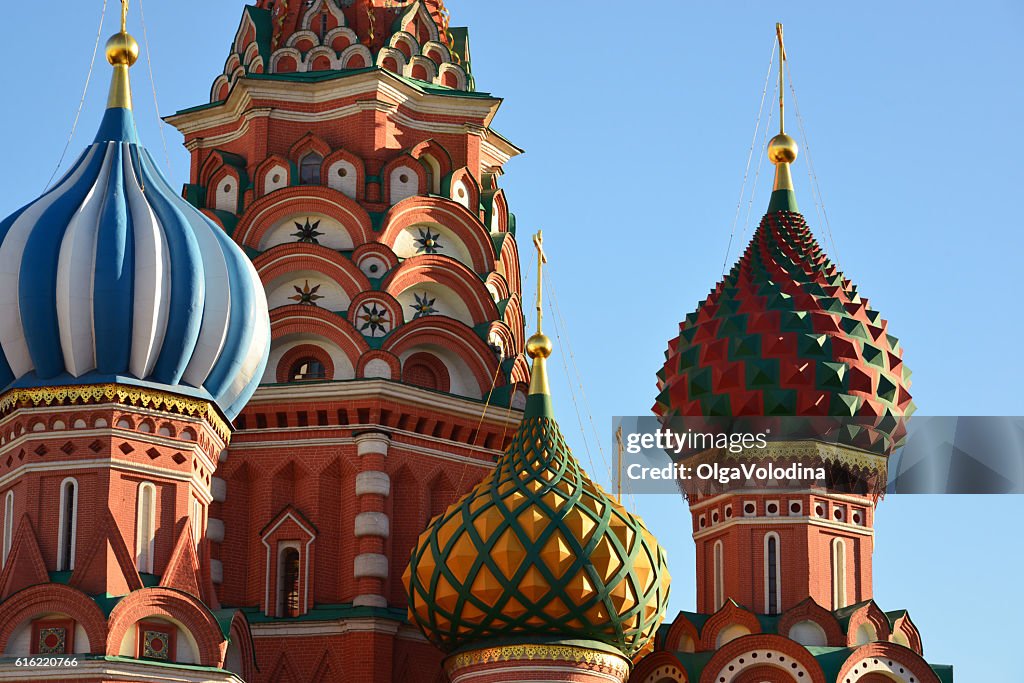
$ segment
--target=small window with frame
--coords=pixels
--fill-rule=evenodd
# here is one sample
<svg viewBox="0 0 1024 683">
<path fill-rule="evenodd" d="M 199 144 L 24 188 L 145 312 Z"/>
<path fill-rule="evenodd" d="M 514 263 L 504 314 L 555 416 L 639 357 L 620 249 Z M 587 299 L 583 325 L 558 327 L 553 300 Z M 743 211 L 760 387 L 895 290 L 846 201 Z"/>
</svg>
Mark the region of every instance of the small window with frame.
<svg viewBox="0 0 1024 683">
<path fill-rule="evenodd" d="M 31 655 L 66 655 L 74 652 L 74 640 L 75 622 L 70 619 L 44 619 L 32 623 L 32 632 Z"/>
<path fill-rule="evenodd" d="M 139 621 L 137 629 L 138 659 L 145 659 L 170 662 L 175 661 L 176 642 L 177 630 L 175 626 L 165 622 Z"/>
</svg>

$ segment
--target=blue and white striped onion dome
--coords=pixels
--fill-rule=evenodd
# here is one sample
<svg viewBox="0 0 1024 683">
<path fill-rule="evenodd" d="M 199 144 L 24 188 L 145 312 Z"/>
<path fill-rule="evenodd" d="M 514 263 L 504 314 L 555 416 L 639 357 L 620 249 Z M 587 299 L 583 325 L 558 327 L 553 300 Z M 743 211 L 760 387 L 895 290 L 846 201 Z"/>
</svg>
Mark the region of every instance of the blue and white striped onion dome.
<svg viewBox="0 0 1024 683">
<path fill-rule="evenodd" d="M 0 392 L 13 388 L 118 383 L 168 391 L 214 402 L 229 420 L 234 419 L 254 393 L 266 367 L 270 344 L 270 322 L 265 294 L 257 272 L 244 252 L 215 224 L 173 190 L 137 137 L 129 95 L 123 105 L 108 107 L 95 140 L 53 188 L 0 223 Z"/>
</svg>

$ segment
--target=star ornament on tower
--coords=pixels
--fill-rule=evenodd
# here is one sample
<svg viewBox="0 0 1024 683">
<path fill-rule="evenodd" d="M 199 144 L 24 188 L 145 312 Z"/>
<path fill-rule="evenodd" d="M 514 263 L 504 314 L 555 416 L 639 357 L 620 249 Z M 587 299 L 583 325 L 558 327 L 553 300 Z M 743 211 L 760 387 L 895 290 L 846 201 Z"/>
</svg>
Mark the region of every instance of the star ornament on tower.
<svg viewBox="0 0 1024 683">
<path fill-rule="evenodd" d="M 302 305 L 318 306 L 317 301 L 326 297 L 317 293 L 322 285 L 316 285 L 311 288 L 307 279 L 303 287 L 296 285 L 293 286 L 296 292 L 296 294 L 288 298 Z"/>
<path fill-rule="evenodd" d="M 390 322 L 387 308 L 379 307 L 375 302 L 367 305 L 363 305 L 358 317 L 361 323 L 360 332 L 367 336 L 374 337 L 380 336 L 386 333 Z"/>
<path fill-rule="evenodd" d="M 415 239 L 417 254 L 423 253 L 430 254 L 435 254 L 444 248 L 439 242 L 440 233 L 432 233 L 429 228 L 423 229 L 419 229 L 419 237 Z"/>
<path fill-rule="evenodd" d="M 437 297 L 430 299 L 428 292 L 423 292 L 422 298 L 419 294 L 414 293 L 415 303 L 409 305 L 414 310 L 414 320 L 426 316 L 436 314 L 437 310 L 433 307 Z"/>
<path fill-rule="evenodd" d="M 319 231 L 320 222 L 319 220 L 312 224 L 308 217 L 303 224 L 299 222 L 295 222 L 295 226 L 298 230 L 291 235 L 296 238 L 299 243 L 319 244 L 318 238 L 326 233 Z"/>
</svg>

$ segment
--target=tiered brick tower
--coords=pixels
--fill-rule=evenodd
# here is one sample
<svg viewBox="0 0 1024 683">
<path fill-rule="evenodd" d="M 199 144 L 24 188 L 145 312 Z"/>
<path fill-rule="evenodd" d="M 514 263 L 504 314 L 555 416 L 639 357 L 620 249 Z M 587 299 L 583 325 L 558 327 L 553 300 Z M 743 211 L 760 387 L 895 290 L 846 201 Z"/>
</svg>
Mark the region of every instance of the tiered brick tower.
<svg viewBox="0 0 1024 683">
<path fill-rule="evenodd" d="M 241 611 L 222 608 L 214 587 L 207 524 L 214 471 L 225 459 L 231 421 L 253 393 L 266 365 L 270 334 L 268 311 L 257 273 L 240 248 L 170 187 L 136 137 L 128 75 L 139 47 L 123 27 L 107 44 L 107 57 L 114 69 L 108 108 L 94 142 L 50 191 L 0 223 L 0 495 L 3 504 L 3 548 L 0 580 L 0 676 L 3 680 L 162 681 L 231 681 L 254 672 L 250 631 Z M 17 663 L 16 658 L 75 658 L 75 663 Z"/>
<path fill-rule="evenodd" d="M 263 384 L 238 419 L 229 457 L 215 476 L 210 517 L 214 577 L 222 603 L 242 607 L 252 625 L 261 682 L 433 680 L 440 672 L 440 655 L 405 620 L 407 597 L 400 581 L 416 539 L 428 522 L 487 473 L 514 433 L 525 404 L 529 373 L 525 356 L 515 224 L 498 183 L 504 163 L 521 152 L 489 127 L 501 100 L 474 89 L 466 30 L 449 28 L 443 2 L 262 1 L 244 11 L 222 74 L 214 82 L 210 103 L 171 116 L 192 156 L 192 178 L 184 194 L 251 255 L 269 300 L 273 346 Z"/>
<path fill-rule="evenodd" d="M 905 611 L 883 612 L 872 599 L 873 512 L 886 480 L 887 457 L 906 434 L 903 420 L 914 411 L 900 345 L 881 318 L 821 250 L 797 208 L 789 166 L 797 157 L 796 142 L 782 131 L 770 142 L 768 156 L 777 168 L 770 206 L 744 255 L 712 293 L 680 326 L 680 337 L 670 342 L 659 380 L 660 394 L 654 410 L 667 424 L 685 428 L 685 418 L 696 418 L 696 425 L 755 427 L 770 434 L 768 448 L 688 454 L 688 465 L 707 459 L 802 465 L 825 470 L 820 487 L 796 480 L 759 482 L 732 488 L 687 487 L 697 553 L 697 613 L 681 613 L 660 635 L 657 651 L 642 662 L 631 679 L 640 683 L 880 682 L 931 683 L 952 679 L 951 668 L 929 666 L 922 657 L 921 637 Z"/>
</svg>

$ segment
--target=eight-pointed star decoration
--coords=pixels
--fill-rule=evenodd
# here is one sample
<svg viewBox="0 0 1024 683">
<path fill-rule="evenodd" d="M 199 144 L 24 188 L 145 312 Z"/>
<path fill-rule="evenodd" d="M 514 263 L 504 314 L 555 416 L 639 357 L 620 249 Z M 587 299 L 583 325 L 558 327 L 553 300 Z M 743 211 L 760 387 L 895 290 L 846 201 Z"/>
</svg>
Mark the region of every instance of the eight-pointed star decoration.
<svg viewBox="0 0 1024 683">
<path fill-rule="evenodd" d="M 419 294 L 414 293 L 415 303 L 409 305 L 415 312 L 414 319 L 438 313 L 433 305 L 436 301 L 436 297 L 431 300 L 427 292 L 423 292 L 422 298 Z"/>
<path fill-rule="evenodd" d="M 363 306 L 358 316 L 359 321 L 362 323 L 359 329 L 365 335 L 372 337 L 376 337 L 385 334 L 390 323 L 387 309 L 379 306 L 374 302 Z"/>
<path fill-rule="evenodd" d="M 444 248 L 439 241 L 440 233 L 433 234 L 429 228 L 424 229 L 420 227 L 419 232 L 419 237 L 414 240 L 417 246 L 417 253 L 435 254 Z"/>
<path fill-rule="evenodd" d="M 288 298 L 294 301 L 301 305 L 319 306 L 315 301 L 325 298 L 317 293 L 322 285 L 316 285 L 311 288 L 307 279 L 303 288 L 296 285 L 293 286 L 297 294 Z"/>
<path fill-rule="evenodd" d="M 320 224 L 319 220 L 311 224 L 310 218 L 307 218 L 304 225 L 296 220 L 295 225 L 297 232 L 291 234 L 297 238 L 298 243 L 304 243 L 319 244 L 318 237 L 322 236 L 324 233 L 318 230 Z"/>
</svg>

